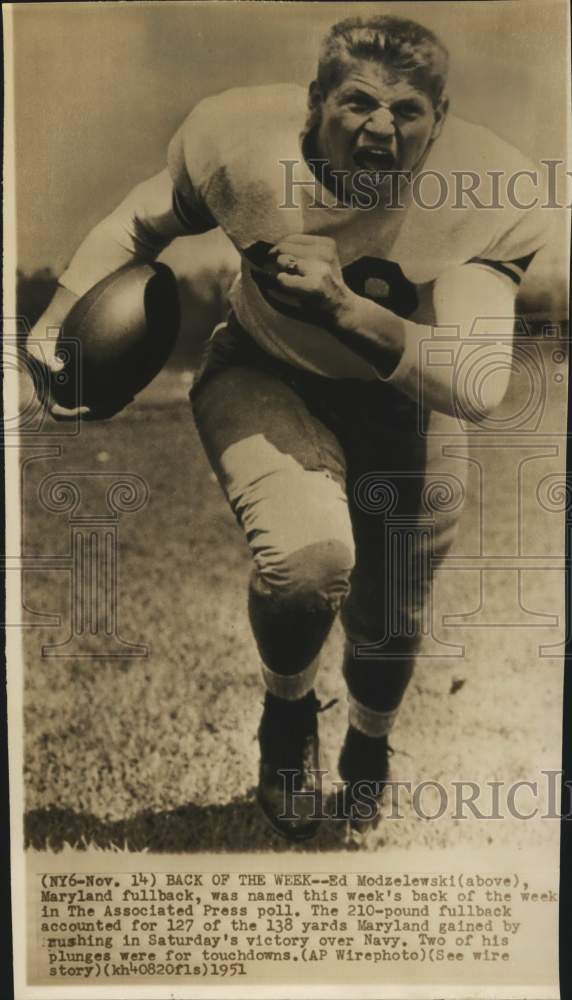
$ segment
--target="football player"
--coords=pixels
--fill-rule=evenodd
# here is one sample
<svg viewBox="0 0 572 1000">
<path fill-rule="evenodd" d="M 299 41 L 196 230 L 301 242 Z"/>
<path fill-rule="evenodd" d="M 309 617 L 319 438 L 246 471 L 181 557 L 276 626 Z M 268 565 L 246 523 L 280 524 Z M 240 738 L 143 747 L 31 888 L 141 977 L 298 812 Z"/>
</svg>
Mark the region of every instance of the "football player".
<svg viewBox="0 0 572 1000">
<path fill-rule="evenodd" d="M 307 94 L 298 84 L 240 88 L 203 100 L 191 112 L 170 143 L 165 170 L 141 184 L 87 236 L 60 280 L 60 288 L 37 329 L 61 323 L 71 304 L 110 271 L 136 259 L 152 259 L 175 237 L 221 227 L 241 254 L 241 271 L 230 292 L 231 317 L 214 331 L 190 396 L 202 444 L 253 554 L 248 613 L 261 657 L 265 696 L 260 728 L 259 802 L 276 830 L 294 840 L 316 832 L 316 798 L 294 793 L 317 791 L 319 702 L 315 688 L 321 649 L 339 611 L 346 636 L 343 670 L 348 692 L 348 723 L 338 763 L 353 824 L 370 819 L 388 776 L 389 735 L 411 675 L 423 632 L 433 574 L 455 538 L 467 471 L 462 450 L 442 447 L 451 433 L 458 444 L 461 418 L 484 420 L 501 402 L 509 381 L 515 296 L 522 274 L 546 239 L 544 213 L 504 201 L 484 209 L 474 193 L 475 179 L 511 177 L 531 167 L 521 153 L 487 129 L 448 114 L 446 48 L 430 30 L 412 21 L 384 15 L 335 23 L 323 40 L 316 77 Z M 472 191 L 459 190 L 459 179 L 473 177 Z M 363 810 L 363 783 L 374 792 Z"/>
</svg>

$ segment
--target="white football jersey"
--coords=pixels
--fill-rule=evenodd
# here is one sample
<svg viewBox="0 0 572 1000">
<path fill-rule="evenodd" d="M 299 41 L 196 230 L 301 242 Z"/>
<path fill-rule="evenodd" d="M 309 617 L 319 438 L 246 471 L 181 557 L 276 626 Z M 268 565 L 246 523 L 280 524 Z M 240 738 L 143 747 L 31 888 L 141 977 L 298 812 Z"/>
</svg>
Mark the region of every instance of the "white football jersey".
<svg viewBox="0 0 572 1000">
<path fill-rule="evenodd" d="M 506 198 L 506 179 L 532 166 L 520 152 L 486 128 L 449 116 L 440 135 L 425 156 L 416 194 L 411 185 L 402 186 L 401 207 L 385 207 L 380 203 L 368 209 L 342 206 L 318 181 L 302 155 L 302 141 L 306 133 L 307 101 L 305 89 L 293 84 L 234 89 L 202 101 L 189 115 L 169 145 L 168 162 L 175 189 L 174 204 L 179 219 L 194 229 L 197 213 L 208 223 L 222 226 L 242 256 L 241 272 L 229 296 L 237 319 L 262 347 L 280 359 L 322 375 L 371 379 L 379 377 L 372 367 L 330 333 L 310 321 L 279 292 L 261 268 L 268 250 L 291 232 L 334 237 L 346 282 L 353 290 L 414 321 L 430 325 L 434 320 L 432 292 L 435 280 L 449 268 L 474 261 L 495 267 L 517 283 L 535 251 L 547 241 L 546 212 L 516 208 Z M 470 172 L 478 178 L 477 198 L 492 207 L 484 208 L 460 190 Z"/>
</svg>

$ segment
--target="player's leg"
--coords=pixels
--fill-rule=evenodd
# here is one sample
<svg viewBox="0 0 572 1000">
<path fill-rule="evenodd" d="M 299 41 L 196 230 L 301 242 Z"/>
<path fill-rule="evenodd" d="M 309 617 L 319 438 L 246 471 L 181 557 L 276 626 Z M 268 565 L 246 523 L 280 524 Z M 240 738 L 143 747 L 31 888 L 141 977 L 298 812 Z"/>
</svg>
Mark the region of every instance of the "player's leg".
<svg viewBox="0 0 572 1000">
<path fill-rule="evenodd" d="M 229 334 L 224 341 L 220 336 L 210 363 L 192 394 L 195 419 L 207 455 L 250 546 L 254 564 L 249 597 L 249 615 L 261 657 L 266 694 L 264 711 L 259 734 L 262 756 L 260 791 L 263 807 L 283 833 L 294 836 L 306 836 L 315 826 L 294 817 L 281 823 L 275 818 L 284 811 L 287 782 L 278 770 L 300 771 L 288 780 L 303 787 L 308 755 L 317 767 L 317 701 L 313 690 L 320 650 L 347 591 L 355 553 L 345 491 L 345 464 L 342 450 L 334 435 L 309 412 L 299 395 L 276 373 L 281 370 L 259 358 L 248 343 L 233 343 Z M 296 799 L 301 808 L 290 811 L 301 817 L 304 799 Z"/>
<path fill-rule="evenodd" d="M 382 791 L 388 772 L 389 736 L 410 679 L 423 635 L 429 633 L 431 626 L 429 604 L 434 573 L 454 542 L 464 491 L 464 468 L 443 458 L 441 441 L 423 438 L 413 429 L 396 428 L 377 442 L 382 448 L 364 464 L 362 455 L 352 469 L 348 486 L 357 555 L 350 596 L 343 609 L 346 643 L 343 669 L 348 689 L 349 724 L 340 759 L 340 775 L 353 787 L 361 780 Z M 369 810 L 365 805 L 360 813 L 365 817 L 373 810 L 371 797 Z M 368 501 L 364 492 L 368 478 L 372 492 Z"/>
</svg>

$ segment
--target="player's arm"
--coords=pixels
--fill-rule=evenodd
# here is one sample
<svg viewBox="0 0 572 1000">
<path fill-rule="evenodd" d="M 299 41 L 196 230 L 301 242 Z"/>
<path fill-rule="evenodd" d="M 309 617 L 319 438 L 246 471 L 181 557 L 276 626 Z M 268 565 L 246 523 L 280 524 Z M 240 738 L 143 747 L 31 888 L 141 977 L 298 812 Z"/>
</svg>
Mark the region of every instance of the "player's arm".
<svg viewBox="0 0 572 1000">
<path fill-rule="evenodd" d="M 46 325 L 59 325 L 75 301 L 99 281 L 119 268 L 133 261 L 153 261 L 171 241 L 180 236 L 201 232 L 217 224 L 197 213 L 193 214 L 192 207 L 187 204 L 185 220 L 181 215 L 176 191 L 169 173 L 166 169 L 134 187 L 118 206 L 89 232 L 75 253 L 69 265 L 60 278 L 54 298 L 33 332 L 43 336 Z"/>
<path fill-rule="evenodd" d="M 187 205 L 185 220 L 181 215 L 178 196 L 169 172 L 166 168 L 159 173 L 137 185 L 113 211 L 91 230 L 74 255 L 68 267 L 59 280 L 61 285 L 80 296 L 113 271 L 133 261 L 149 262 L 155 259 L 163 249 L 177 237 L 203 232 L 217 223 L 206 220 Z"/>
<path fill-rule="evenodd" d="M 53 372 L 61 366 L 55 354 L 56 338 L 46 336 L 47 329 L 61 326 L 75 302 L 92 287 L 109 274 L 130 262 L 154 260 L 165 247 L 177 237 L 205 231 L 217 225 L 200 210 L 195 210 L 188 195 L 184 207 L 184 216 L 181 202 L 168 169 L 164 170 L 137 185 L 118 206 L 89 232 L 74 255 L 69 265 L 59 279 L 57 290 L 48 307 L 32 329 L 27 342 L 27 352 Z M 49 400 L 50 409 L 55 417 L 75 416 L 77 411 L 67 412 Z"/>
<path fill-rule="evenodd" d="M 478 421 L 493 412 L 503 399 L 508 385 L 512 361 L 515 299 L 518 286 L 509 276 L 490 267 L 474 263 L 452 267 L 435 282 L 434 293 L 435 326 L 420 324 L 399 317 L 370 300 L 356 297 L 343 312 L 337 335 L 371 363 L 381 378 L 428 408 L 453 415 L 462 415 Z"/>
<path fill-rule="evenodd" d="M 276 280 L 279 286 L 297 300 L 304 316 L 326 328 L 371 365 L 379 377 L 430 408 L 453 415 L 471 415 L 476 420 L 484 417 L 498 406 L 507 388 L 510 372 L 515 299 L 517 286 L 514 276 L 495 268 L 494 262 L 477 261 L 453 267 L 437 280 L 433 291 L 438 341 L 432 327 L 402 318 L 379 304 L 350 290 L 344 281 L 334 239 L 299 234 L 287 237 L 270 251 L 277 269 Z M 477 336 L 482 359 L 482 343 L 490 343 L 495 359 L 485 380 L 458 377 L 460 367 L 471 362 L 470 357 L 475 349 Z M 297 273 L 288 273 L 288 267 L 293 261 Z"/>
</svg>

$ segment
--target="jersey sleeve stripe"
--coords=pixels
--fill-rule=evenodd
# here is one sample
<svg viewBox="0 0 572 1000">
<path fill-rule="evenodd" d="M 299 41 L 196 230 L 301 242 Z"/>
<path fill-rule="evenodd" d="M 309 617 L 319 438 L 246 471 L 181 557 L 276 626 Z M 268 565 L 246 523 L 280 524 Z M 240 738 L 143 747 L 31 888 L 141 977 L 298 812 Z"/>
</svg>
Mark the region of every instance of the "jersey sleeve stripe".
<svg viewBox="0 0 572 1000">
<path fill-rule="evenodd" d="M 509 277 L 516 285 L 520 284 L 530 261 L 534 255 L 532 254 L 527 257 L 512 261 L 500 261 L 474 257 L 468 263 L 476 263 L 490 268 Z"/>
<path fill-rule="evenodd" d="M 199 234 L 217 227 L 217 223 L 211 215 L 205 209 L 201 208 L 200 213 L 197 209 L 189 210 L 180 192 L 175 187 L 173 190 L 173 210 L 177 218 L 190 234 Z"/>
</svg>

